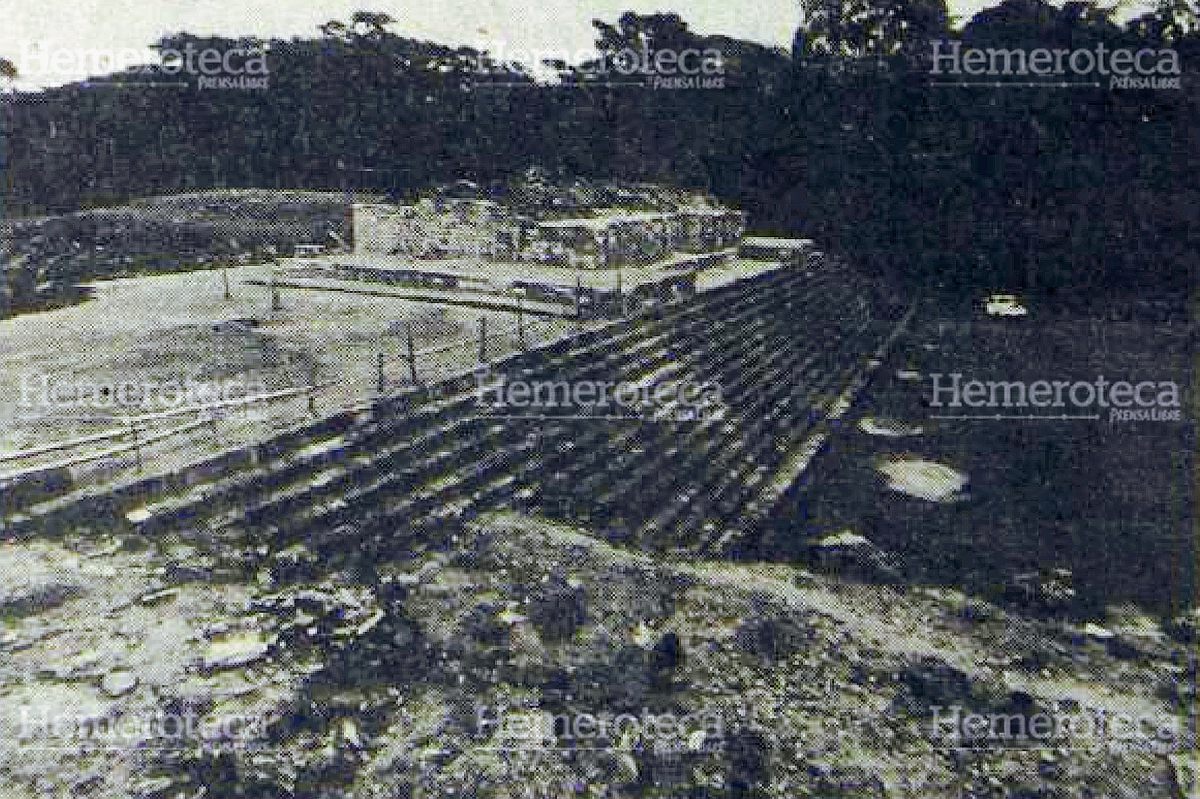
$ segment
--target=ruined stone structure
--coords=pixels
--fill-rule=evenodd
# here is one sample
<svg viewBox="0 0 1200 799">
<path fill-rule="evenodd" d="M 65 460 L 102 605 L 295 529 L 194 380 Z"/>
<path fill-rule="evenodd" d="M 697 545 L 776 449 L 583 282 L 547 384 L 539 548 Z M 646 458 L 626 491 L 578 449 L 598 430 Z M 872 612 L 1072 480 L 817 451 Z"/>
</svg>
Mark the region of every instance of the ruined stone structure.
<svg viewBox="0 0 1200 799">
<path fill-rule="evenodd" d="M 623 266 L 650 266 L 678 255 L 714 253 L 738 246 L 745 230 L 745 213 L 717 205 L 695 195 L 684 203 L 648 211 L 620 207 L 572 208 L 572 217 L 535 220 L 494 201 L 465 199 L 427 200 L 415 205 L 355 204 L 353 210 L 355 254 L 400 255 L 427 258 L 471 256 L 506 262 L 530 262 L 588 269 L 613 268 Z"/>
</svg>

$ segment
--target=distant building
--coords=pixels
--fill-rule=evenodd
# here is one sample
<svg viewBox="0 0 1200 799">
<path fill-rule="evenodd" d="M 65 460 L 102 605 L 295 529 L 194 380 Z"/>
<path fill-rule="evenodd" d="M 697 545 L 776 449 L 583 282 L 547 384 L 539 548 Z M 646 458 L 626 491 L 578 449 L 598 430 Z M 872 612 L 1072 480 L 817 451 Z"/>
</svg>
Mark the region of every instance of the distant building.
<svg viewBox="0 0 1200 799">
<path fill-rule="evenodd" d="M 415 208 L 411 206 L 401 206 L 382 204 L 354 204 L 352 223 L 355 253 L 392 253 L 399 247 L 406 224 L 415 214 Z"/>
<path fill-rule="evenodd" d="M 676 253 L 704 253 L 717 252 L 736 245 L 744 233 L 745 223 L 744 212 L 724 208 L 693 207 L 665 212 L 602 212 L 596 216 L 538 222 L 537 229 L 539 239 L 560 246 L 572 264 L 586 268 L 608 268 L 630 265 L 647 265 Z"/>
<path fill-rule="evenodd" d="M 442 198 L 438 202 L 407 206 L 379 204 L 355 204 L 353 210 L 355 254 L 407 255 L 428 258 L 472 256 L 505 262 L 528 261 L 589 269 L 650 265 L 678 254 L 718 253 L 737 246 L 745 232 L 745 212 L 714 205 L 693 196 L 691 205 L 662 201 L 660 210 L 631 210 L 626 207 L 581 207 L 579 216 L 535 221 L 498 202 L 467 198 Z M 654 194 L 643 186 L 637 192 L 625 191 L 643 204 Z M 620 195 L 621 191 L 595 190 L 595 194 Z"/>
<path fill-rule="evenodd" d="M 483 200 L 452 199 L 444 202 L 440 212 L 435 202 L 406 206 L 382 204 L 354 204 L 353 210 L 354 250 L 356 254 L 407 255 L 422 258 L 469 256 L 494 258 L 504 251 L 504 242 L 512 237 L 505 235 L 512 226 L 507 209 L 497 203 Z"/>
</svg>

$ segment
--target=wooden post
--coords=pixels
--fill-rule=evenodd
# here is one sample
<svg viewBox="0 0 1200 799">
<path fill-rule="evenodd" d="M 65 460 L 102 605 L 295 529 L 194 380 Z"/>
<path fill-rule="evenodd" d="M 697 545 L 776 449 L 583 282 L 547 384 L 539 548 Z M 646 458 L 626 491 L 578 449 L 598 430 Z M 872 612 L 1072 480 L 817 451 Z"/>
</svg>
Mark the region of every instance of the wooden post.
<svg viewBox="0 0 1200 799">
<path fill-rule="evenodd" d="M 386 390 L 384 367 L 384 353 L 381 347 L 378 353 L 377 366 L 377 395 L 382 396 Z"/>
<path fill-rule="evenodd" d="M 519 349 L 525 352 L 526 348 L 525 331 L 524 327 L 522 298 L 519 294 L 517 297 L 517 311 L 518 343 Z"/>
<path fill-rule="evenodd" d="M 576 274 L 575 299 L 575 317 L 574 328 L 576 336 L 580 335 L 582 328 L 582 290 L 580 276 Z"/>
<path fill-rule="evenodd" d="M 486 341 L 486 317 L 479 317 L 479 329 L 478 359 L 479 363 L 487 364 Z"/>
<path fill-rule="evenodd" d="M 418 383 L 414 343 L 412 334 L 411 323 L 406 321 L 406 342 L 410 381 L 415 385 Z"/>
<path fill-rule="evenodd" d="M 231 300 L 231 294 L 227 271 L 227 268 L 223 268 L 222 273 L 224 292 L 224 300 Z"/>
<path fill-rule="evenodd" d="M 141 473 L 143 469 L 143 465 L 142 452 L 138 432 L 139 434 L 137 423 L 135 422 L 131 423 L 132 439 L 135 446 L 136 464 L 137 472 Z"/>
<path fill-rule="evenodd" d="M 310 415 L 315 416 L 317 415 L 316 409 L 315 396 L 316 372 L 316 364 L 314 360 L 310 366 L 308 392 L 307 396 L 308 402 L 308 408 Z"/>
</svg>

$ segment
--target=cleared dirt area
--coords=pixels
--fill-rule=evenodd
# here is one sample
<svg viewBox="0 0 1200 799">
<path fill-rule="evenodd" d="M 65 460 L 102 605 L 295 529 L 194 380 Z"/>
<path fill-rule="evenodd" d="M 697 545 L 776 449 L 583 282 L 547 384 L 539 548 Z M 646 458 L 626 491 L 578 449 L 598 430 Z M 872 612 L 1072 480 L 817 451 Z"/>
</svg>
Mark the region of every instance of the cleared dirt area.
<svg viewBox="0 0 1200 799">
<path fill-rule="evenodd" d="M 518 323 L 515 312 L 439 302 L 435 291 L 421 300 L 337 291 L 280 289 L 280 308 L 272 309 L 269 265 L 253 265 L 227 269 L 105 281 L 93 284 L 94 299 L 80 305 L 0 320 L 0 476 L 53 464 L 69 464 L 77 483 L 111 479 L 142 468 L 171 469 L 202 456 L 263 439 L 306 418 L 360 405 L 378 394 L 381 353 L 386 392 L 411 384 L 406 334 L 411 329 L 419 381 L 428 381 L 466 372 L 477 363 L 480 318 L 485 320 L 488 358 L 498 357 L 519 348 Z M 207 424 L 197 413 L 170 414 L 204 399 L 203 388 L 188 389 L 194 383 L 232 399 L 262 392 L 282 395 L 270 402 L 231 407 Z M 704 291 L 777 268 L 775 263 L 735 259 L 697 274 L 697 287 Z M 465 264 L 486 280 L 556 280 L 571 284 L 573 270 L 525 265 L 510 273 L 493 272 L 489 265 Z M 577 329 L 573 320 L 528 314 L 523 322 L 527 345 L 554 339 Z M 62 450 L 43 452 L 44 447 L 126 429 L 134 418 L 145 445 L 134 449 L 132 436 L 103 439 Z M 663 275 L 658 270 L 632 269 L 621 273 L 626 289 Z M 608 287 L 616 272 L 580 273 L 585 286 Z M 125 383 L 133 384 L 123 400 L 94 394 Z M 338 280 L 341 287 L 379 288 L 375 284 Z M 446 297 L 475 298 L 476 292 L 446 292 Z M 310 405 L 305 389 L 311 384 L 319 386 Z M 419 262 L 428 269 L 444 269 L 444 262 Z M 79 464 L 80 457 L 122 450 Z M 594 328 L 604 321 L 585 321 L 578 329 Z"/>
<path fill-rule="evenodd" d="M 511 351 L 517 343 L 515 314 L 332 292 L 281 290 L 280 309 L 272 310 L 269 287 L 247 285 L 247 280 L 270 281 L 270 266 L 229 268 L 230 299 L 225 299 L 222 273 L 210 271 L 109 281 L 94 284 L 95 299 L 82 305 L 0 320 L 0 456 L 122 428 L 129 419 L 188 407 L 199 390 L 188 393 L 188 381 L 227 391 L 230 398 L 319 384 L 314 407 L 319 416 L 368 401 L 378 390 L 379 355 L 383 353 L 386 391 L 409 383 L 405 330 L 412 328 L 419 380 L 429 380 L 471 369 L 478 357 L 478 320 L 486 319 L 489 358 Z M 262 438 L 311 414 L 306 396 L 299 396 L 230 411 L 196 437 L 178 436 L 142 453 L 163 468 L 215 450 Z M 571 321 L 526 318 L 526 334 L 531 343 L 568 333 Z M 196 420 L 194 413 L 142 421 L 146 435 Z M 0 462 L 0 474 L 65 458 L 63 453 Z M 124 399 L 94 393 L 132 383 Z M 99 442 L 84 452 L 109 448 L 112 442 Z"/>
</svg>

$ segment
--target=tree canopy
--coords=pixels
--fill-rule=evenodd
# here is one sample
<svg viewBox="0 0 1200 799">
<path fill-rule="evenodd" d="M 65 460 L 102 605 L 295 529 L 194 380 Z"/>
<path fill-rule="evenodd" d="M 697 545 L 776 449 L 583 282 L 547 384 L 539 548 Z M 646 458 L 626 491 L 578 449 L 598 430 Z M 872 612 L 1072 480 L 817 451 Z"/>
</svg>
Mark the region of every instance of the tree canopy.
<svg viewBox="0 0 1200 799">
<path fill-rule="evenodd" d="M 405 38 L 387 14 L 357 11 L 348 21 L 329 21 L 314 38 L 264 41 L 176 34 L 159 42 L 159 48 L 258 48 L 269 66 L 267 90 L 168 89 L 157 69 L 140 69 L 13 99 L 8 138 L 10 211 L 26 215 L 77 209 L 109 199 L 211 187 L 368 189 L 402 196 L 436 184 L 467 178 L 498 194 L 533 166 L 557 178 L 658 182 L 705 189 L 748 211 L 753 230 L 814 237 L 872 269 L 924 283 L 1021 287 L 1044 292 L 1184 286 L 1197 259 L 1200 106 L 1197 7 L 1186 0 L 1166 0 L 1156 11 L 1119 25 L 1112 9 L 1078 1 L 1056 8 L 1038 0 L 1007 0 L 955 28 L 941 0 L 803 0 L 804 23 L 790 52 L 728 37 L 697 35 L 677 14 L 623 14 L 614 24 L 595 20 L 597 50 L 606 58 L 644 49 L 719 52 L 719 83 L 663 88 L 640 73 L 627 80 L 599 64 L 552 63 L 558 79 L 542 81 L 535 64 L 509 64 L 489 52 Z M 966 47 L 1171 48 L 1178 53 L 1182 89 L 1124 89 L 1102 86 L 935 85 L 930 76 L 932 40 Z"/>
</svg>

